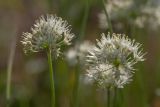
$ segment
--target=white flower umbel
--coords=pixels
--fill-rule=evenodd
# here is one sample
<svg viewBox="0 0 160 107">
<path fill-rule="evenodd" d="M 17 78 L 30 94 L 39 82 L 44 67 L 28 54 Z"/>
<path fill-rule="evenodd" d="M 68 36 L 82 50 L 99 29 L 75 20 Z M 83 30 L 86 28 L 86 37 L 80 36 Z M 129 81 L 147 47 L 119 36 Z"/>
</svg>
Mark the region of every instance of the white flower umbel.
<svg viewBox="0 0 160 107">
<path fill-rule="evenodd" d="M 140 14 L 135 20 L 135 22 L 134 20 L 136 26 L 139 28 L 146 28 L 146 27 L 152 30 L 158 30 L 160 27 L 160 6 L 152 3 L 150 0 L 149 2 L 141 7 Z"/>
<path fill-rule="evenodd" d="M 90 51 L 87 57 L 88 67 L 87 71 L 88 73 L 87 75 L 97 83 L 98 83 L 98 85 L 104 88 L 111 87 L 123 88 L 124 85 L 128 83 L 132 80 L 131 78 L 135 69 L 134 70 L 133 65 L 140 61 L 144 61 L 144 55 L 141 48 L 141 44 L 136 42 L 135 41 L 128 38 L 127 36 L 119 34 L 112 34 L 108 33 L 108 35 L 102 34 L 102 38 L 99 40 L 97 40 L 97 45 L 91 50 Z"/>
<path fill-rule="evenodd" d="M 109 17 L 111 21 L 115 21 L 116 19 L 116 21 L 121 17 L 127 17 L 125 16 L 129 14 L 126 13 L 129 13 L 132 9 L 133 4 L 134 4 L 133 0 L 107 0 L 106 7 L 105 7 Z M 106 16 L 104 11 L 102 11 L 98 16 L 99 20 L 99 24 L 100 28 L 105 29 L 109 28 L 108 27 L 108 23 L 103 23 L 106 22 Z"/>
<path fill-rule="evenodd" d="M 45 19 L 44 15 L 39 18 L 31 29 L 31 33 L 27 33 L 29 32 L 23 34 L 23 40 L 21 41 L 24 46 L 24 49 L 25 53 L 30 52 L 38 52 L 48 48 L 51 48 L 52 52 L 54 56 L 54 57 L 58 57 L 60 53 L 60 49 L 61 45 L 70 45 L 70 43 L 72 39 L 74 36 L 75 35 L 70 32 L 71 31 L 70 27 L 67 22 L 68 21 L 61 20 L 63 19 L 54 15 L 47 15 Z"/>
<path fill-rule="evenodd" d="M 89 53 L 87 52 L 93 48 L 93 46 L 91 42 L 86 40 L 87 41 L 85 41 L 81 43 L 78 43 L 75 45 L 76 46 L 70 49 L 66 52 L 66 59 L 71 66 L 74 66 L 78 63 L 83 66 L 84 64 L 85 66 L 85 63 L 86 55 Z"/>
<path fill-rule="evenodd" d="M 23 34 L 23 40 L 21 41 L 24 46 L 24 49 L 25 53 L 30 52 L 35 52 L 44 51 L 47 53 L 49 69 L 50 77 L 51 98 L 51 107 L 55 107 L 55 90 L 54 83 L 55 85 L 54 78 L 54 74 L 52 60 L 53 57 L 56 58 L 58 57 L 60 53 L 60 49 L 62 45 L 68 45 L 72 44 L 70 43 L 72 39 L 74 36 L 75 35 L 70 32 L 70 27 L 67 22 L 62 20 L 62 18 L 55 16 L 51 15 L 47 15 L 46 18 L 43 16 L 38 20 L 36 22 L 32 28 L 31 29 L 31 33 L 27 33 L 29 32 Z"/>
</svg>

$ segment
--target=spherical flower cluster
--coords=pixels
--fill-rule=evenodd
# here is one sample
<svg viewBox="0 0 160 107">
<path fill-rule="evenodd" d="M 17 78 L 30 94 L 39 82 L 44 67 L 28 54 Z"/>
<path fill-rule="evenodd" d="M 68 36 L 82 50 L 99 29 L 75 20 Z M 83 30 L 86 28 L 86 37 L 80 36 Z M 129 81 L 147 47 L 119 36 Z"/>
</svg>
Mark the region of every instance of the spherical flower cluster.
<svg viewBox="0 0 160 107">
<path fill-rule="evenodd" d="M 62 18 L 56 16 L 51 15 L 47 15 L 45 19 L 44 15 L 39 18 L 31 29 L 31 33 L 27 33 L 29 32 L 23 34 L 23 40 L 21 41 L 24 46 L 24 49 L 25 53 L 32 52 L 37 52 L 42 51 L 48 48 L 50 48 L 51 49 L 54 56 L 54 57 L 58 57 L 60 53 L 60 47 L 63 45 L 68 45 L 72 44 L 70 43 L 72 39 L 74 36 L 75 35 L 70 32 L 71 31 L 70 27 L 67 22 L 68 21 L 63 21 Z"/>
<path fill-rule="evenodd" d="M 106 9 L 110 17 L 114 17 L 118 15 L 119 14 L 121 14 L 121 12 L 126 12 L 130 7 L 131 9 L 131 7 L 133 4 L 133 0 L 108 0 L 106 5 Z"/>
<path fill-rule="evenodd" d="M 93 46 L 91 42 L 86 40 L 87 41 L 85 41 L 81 43 L 77 43 L 75 46 L 75 47 L 69 49 L 66 53 L 66 59 L 71 66 L 73 66 L 77 64 L 78 63 L 81 65 L 85 65 L 85 63 L 86 55 L 87 55 L 89 50 L 91 50 Z"/>
<path fill-rule="evenodd" d="M 140 15 L 135 19 L 135 25 L 140 28 L 149 27 L 149 29 L 156 30 L 160 27 L 160 15 L 159 10 L 160 12 L 160 6 L 158 5 L 159 6 L 154 5 L 149 2 L 148 1 L 147 5 L 142 6 L 140 11 Z"/>
<path fill-rule="evenodd" d="M 132 80 L 131 78 L 135 69 L 133 67 L 134 63 L 135 64 L 139 61 L 144 61 L 144 58 L 143 58 L 145 54 L 144 55 L 141 49 L 140 51 L 141 45 L 140 43 L 136 43 L 135 40 L 132 40 L 125 36 L 126 35 L 116 34 L 112 34 L 108 33 L 107 38 L 103 33 L 101 40 L 97 40 L 97 45 L 91 50 L 90 50 L 88 55 L 87 56 L 87 60 L 86 60 L 88 63 L 87 76 L 89 77 L 97 83 L 100 87 L 105 88 L 112 87 L 123 88 L 124 85 L 128 83 Z"/>
<path fill-rule="evenodd" d="M 115 21 L 116 19 L 116 21 L 122 17 L 126 17 L 127 13 L 129 13 L 132 9 L 133 4 L 134 4 L 133 0 L 107 0 L 106 7 L 105 7 L 109 16 L 110 20 Z M 108 23 L 105 21 L 107 21 L 106 16 L 103 10 L 98 16 L 99 20 L 99 24 L 100 28 L 105 29 L 109 28 L 108 27 Z M 119 21 L 118 26 L 120 23 Z M 105 22 L 107 23 L 104 23 Z"/>
</svg>

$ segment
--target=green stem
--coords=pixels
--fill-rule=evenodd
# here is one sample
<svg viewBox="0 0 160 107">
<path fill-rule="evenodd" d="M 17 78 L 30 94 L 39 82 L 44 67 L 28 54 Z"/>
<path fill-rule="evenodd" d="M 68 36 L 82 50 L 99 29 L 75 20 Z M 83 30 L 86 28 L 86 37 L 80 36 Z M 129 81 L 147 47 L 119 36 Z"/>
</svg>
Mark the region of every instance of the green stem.
<svg viewBox="0 0 160 107">
<path fill-rule="evenodd" d="M 113 30 L 110 18 L 109 17 L 108 13 L 106 9 L 105 4 L 106 4 L 104 0 L 102 0 L 102 3 L 103 7 L 106 17 L 106 21 L 107 21 L 110 33 L 113 33 Z"/>
<path fill-rule="evenodd" d="M 119 104 L 117 100 L 118 100 L 118 95 L 117 91 L 118 91 L 116 87 L 114 89 L 114 101 L 113 99 L 114 103 L 113 101 L 114 107 L 119 107 L 118 104 Z"/>
<path fill-rule="evenodd" d="M 13 41 L 11 45 L 11 50 L 10 48 L 11 51 L 9 57 L 7 71 L 7 76 L 6 89 L 6 93 L 7 107 L 10 107 L 11 101 L 10 102 L 11 98 L 11 79 L 12 71 L 14 56 L 15 56 L 16 44 L 17 37 L 15 35 L 13 38 Z"/>
<path fill-rule="evenodd" d="M 120 107 L 124 107 L 124 101 L 123 90 L 120 90 L 119 94 L 120 93 L 119 101 L 120 99 L 119 103 Z"/>
<path fill-rule="evenodd" d="M 54 82 L 54 78 L 53 67 L 52 62 L 51 49 L 49 48 L 47 53 L 48 59 L 49 68 L 50 74 L 50 80 L 51 94 L 51 107 L 55 107 L 55 91 Z"/>
<path fill-rule="evenodd" d="M 79 96 L 79 76 L 80 72 L 78 64 L 76 67 L 75 76 L 75 80 L 73 92 L 72 106 L 73 107 L 78 107 L 79 103 L 79 98 L 78 100 Z"/>
<path fill-rule="evenodd" d="M 89 0 L 87 0 L 87 2 L 85 8 L 84 17 L 83 17 L 81 29 L 80 34 L 80 40 L 83 40 L 86 32 L 86 29 L 88 17 L 90 7 L 89 4 Z"/>
<path fill-rule="evenodd" d="M 71 104 L 72 102 L 71 106 L 74 107 L 78 107 L 79 105 L 79 79 L 80 71 L 79 64 L 77 64 L 75 74 L 75 80 L 73 92 L 72 100 Z M 87 0 L 87 2 L 85 8 L 84 16 L 82 22 L 80 34 L 80 36 L 79 40 L 82 41 L 84 38 L 86 32 L 87 20 L 88 20 L 89 8 L 90 7 L 89 4 L 89 0 Z"/>
<path fill-rule="evenodd" d="M 11 91 L 11 73 L 12 71 L 9 66 L 10 71 L 9 69 L 7 72 L 7 82 L 6 93 L 7 107 L 10 107 L 10 103 Z M 10 64 L 9 63 L 9 65 L 10 65 Z"/>
<path fill-rule="evenodd" d="M 109 87 L 107 90 L 107 107 L 110 107 L 111 98 L 110 94 L 111 96 L 111 92 Z"/>
</svg>

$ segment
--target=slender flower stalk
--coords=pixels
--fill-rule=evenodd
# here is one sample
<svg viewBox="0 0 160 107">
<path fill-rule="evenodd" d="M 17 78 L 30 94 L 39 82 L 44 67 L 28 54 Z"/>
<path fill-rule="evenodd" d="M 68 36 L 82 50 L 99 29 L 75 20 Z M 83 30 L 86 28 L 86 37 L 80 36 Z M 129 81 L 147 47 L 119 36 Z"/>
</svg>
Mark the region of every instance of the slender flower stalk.
<svg viewBox="0 0 160 107">
<path fill-rule="evenodd" d="M 80 71 L 80 67 L 77 65 L 75 73 L 75 82 L 73 92 L 72 106 L 75 107 L 79 107 L 79 83 Z M 87 24 L 88 16 L 90 7 L 89 4 L 89 0 L 87 0 L 86 3 L 85 7 L 84 16 L 82 22 L 80 34 L 80 36 L 79 40 L 82 41 L 84 38 L 86 31 L 85 31 Z M 79 61 L 81 60 L 76 61 L 78 62 L 78 64 L 82 63 Z"/>
<path fill-rule="evenodd" d="M 47 15 L 46 19 L 43 15 L 38 21 L 37 19 L 36 23 L 32 29 L 31 27 L 31 33 L 27 33 L 29 32 L 23 34 L 23 40 L 21 41 L 24 46 L 24 51 L 25 53 L 34 52 L 47 51 L 48 60 L 49 68 L 50 79 L 51 95 L 51 107 L 55 107 L 55 89 L 54 84 L 55 86 L 54 79 L 54 74 L 53 70 L 52 59 L 56 59 L 57 57 L 61 55 L 61 53 L 60 49 L 62 45 L 68 45 L 72 44 L 70 43 L 72 39 L 74 36 L 75 35 L 69 32 L 72 30 L 70 30 L 67 22 L 62 20 L 62 18 L 55 16 L 51 15 Z"/>
<path fill-rule="evenodd" d="M 106 20 L 109 28 L 109 30 L 112 34 L 113 32 L 112 24 L 107 11 L 105 5 L 106 4 L 104 0 L 102 0 L 103 9 L 106 16 Z M 108 88 L 107 91 L 107 106 L 110 107 L 110 88 Z"/>
<path fill-rule="evenodd" d="M 112 34 L 113 32 L 112 24 L 107 11 L 105 5 L 106 4 L 104 0 L 102 0 L 103 9 L 106 16 L 106 20 L 108 24 L 109 30 Z"/>
<path fill-rule="evenodd" d="M 117 96 L 118 92 L 117 93 L 118 90 L 115 86 L 114 91 L 114 97 L 113 101 L 114 99 L 113 107 L 117 107 L 118 106 L 119 107 L 118 103 L 117 105 L 118 101 L 118 94 Z"/>
<path fill-rule="evenodd" d="M 79 107 L 79 81 L 80 69 L 78 65 L 76 66 L 75 79 L 75 80 L 73 92 L 73 103 L 72 101 L 73 105 L 71 106 L 75 107 Z"/>
<path fill-rule="evenodd" d="M 86 0 L 85 11 L 84 12 L 84 16 L 82 22 L 80 34 L 80 40 L 82 41 L 84 38 L 86 31 L 86 29 L 88 18 L 90 7 L 89 0 Z"/>
<path fill-rule="evenodd" d="M 105 5 L 106 4 L 104 0 L 102 0 L 102 3 L 105 15 L 106 15 L 106 19 L 109 29 L 110 32 L 113 33 L 112 24 L 107 11 Z M 107 91 L 107 107 L 110 107 L 110 99 L 111 101 L 110 96 L 110 88 L 108 88 Z"/>
<path fill-rule="evenodd" d="M 48 60 L 50 75 L 50 79 L 51 93 L 51 103 L 52 107 L 55 107 L 55 93 L 54 80 L 54 74 L 53 70 L 52 59 L 51 50 L 52 49 L 48 48 L 47 57 L 48 55 Z"/>
<path fill-rule="evenodd" d="M 15 54 L 16 48 L 17 37 L 15 36 L 14 35 L 13 41 L 11 45 L 11 50 L 10 48 L 11 51 L 9 57 L 7 71 L 7 76 L 6 89 L 6 93 L 7 107 L 10 107 L 11 99 L 11 80 L 12 76 L 11 78 L 12 74 L 12 70 L 13 62 Z"/>
<path fill-rule="evenodd" d="M 71 106 L 73 107 L 77 107 L 79 102 L 79 83 L 80 75 L 81 71 L 85 69 L 85 65 L 86 61 L 85 63 L 86 55 L 88 54 L 88 50 L 92 49 L 93 46 L 91 42 L 86 40 L 80 43 L 78 43 L 72 48 L 71 48 L 67 51 L 65 57 L 66 55 L 66 60 L 70 66 L 75 67 L 75 73 L 74 71 L 75 77 L 74 85 L 73 90 L 73 92 Z"/>
<path fill-rule="evenodd" d="M 71 103 L 72 107 L 76 107 L 75 106 L 77 107 L 79 102 L 79 98 L 78 97 L 80 92 L 79 91 L 79 83 L 80 75 L 81 71 L 85 69 L 85 65 L 86 61 L 85 63 L 86 55 L 88 54 L 88 50 L 92 49 L 93 46 L 91 42 L 86 40 L 86 41 L 81 42 L 83 43 L 77 43 L 74 47 L 69 49 L 66 53 L 66 60 L 70 66 L 76 67 L 75 68 L 75 78 L 73 90 L 72 102 Z"/>
<path fill-rule="evenodd" d="M 111 103 L 110 105 L 111 101 L 111 93 L 110 88 L 107 88 L 107 107 L 111 107 Z"/>
</svg>

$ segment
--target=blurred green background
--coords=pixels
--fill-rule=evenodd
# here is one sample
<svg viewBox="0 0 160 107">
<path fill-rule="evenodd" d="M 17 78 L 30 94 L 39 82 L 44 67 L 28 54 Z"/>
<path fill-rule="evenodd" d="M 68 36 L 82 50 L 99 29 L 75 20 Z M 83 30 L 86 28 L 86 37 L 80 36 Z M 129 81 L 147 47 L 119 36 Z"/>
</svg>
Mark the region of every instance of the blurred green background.
<svg viewBox="0 0 160 107">
<path fill-rule="evenodd" d="M 6 103 L 5 95 L 6 91 L 6 78 L 8 62 L 10 54 L 14 49 L 14 44 L 16 41 L 16 47 L 15 54 L 13 62 L 12 83 L 12 92 L 11 96 L 12 102 L 12 107 L 50 107 L 50 91 L 49 78 L 48 67 L 47 63 L 46 54 L 42 53 L 38 53 L 30 55 L 25 55 L 23 52 L 23 48 L 20 42 L 21 40 L 22 32 L 30 31 L 30 28 L 38 17 L 47 13 L 52 14 L 56 14 L 69 22 L 72 26 L 72 32 L 74 32 L 76 36 L 74 42 L 77 41 L 81 32 L 84 14 L 85 14 L 85 7 L 88 0 L 0 0 L 0 107 L 5 107 Z M 148 60 L 137 65 L 136 64 L 137 71 L 136 71 L 131 84 L 124 86 L 126 87 L 120 90 L 123 95 L 123 99 L 124 107 L 160 107 L 160 30 L 155 31 L 148 29 L 140 29 L 134 28 L 134 32 L 132 32 L 132 25 L 128 24 L 127 20 L 122 20 L 126 25 L 124 29 L 117 30 L 115 27 L 114 32 L 117 33 L 126 33 L 129 37 L 134 38 L 139 42 L 143 44 L 144 50 L 148 54 L 144 57 Z M 54 62 L 54 69 L 56 69 L 55 75 L 56 81 L 56 103 L 57 107 L 70 107 L 70 102 L 74 84 L 75 78 L 75 67 L 69 67 L 65 60 L 62 58 L 60 58 Z M 79 97 L 80 107 L 105 107 L 105 91 L 97 88 L 93 85 L 85 83 L 83 79 L 80 78 L 80 84 Z M 89 8 L 88 19 L 86 25 L 86 31 L 84 39 L 90 40 L 94 43 L 96 38 L 100 38 L 100 34 L 107 31 L 99 29 L 98 20 L 98 14 L 103 10 L 100 0 L 89 0 Z M 138 6 L 145 3 L 147 0 L 135 0 Z M 85 71 L 81 71 L 81 75 L 85 75 Z"/>
</svg>

